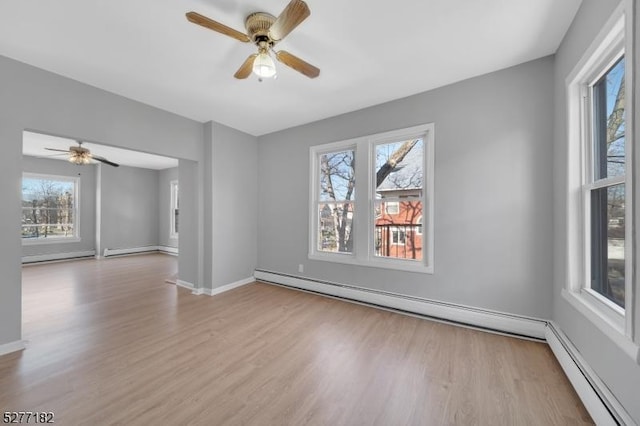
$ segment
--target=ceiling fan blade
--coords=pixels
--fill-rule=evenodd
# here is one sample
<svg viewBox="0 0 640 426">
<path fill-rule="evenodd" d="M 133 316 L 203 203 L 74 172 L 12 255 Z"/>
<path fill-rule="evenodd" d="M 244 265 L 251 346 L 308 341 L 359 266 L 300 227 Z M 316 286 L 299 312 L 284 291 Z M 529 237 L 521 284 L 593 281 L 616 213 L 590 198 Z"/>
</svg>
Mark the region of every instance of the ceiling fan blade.
<svg viewBox="0 0 640 426">
<path fill-rule="evenodd" d="M 277 41 L 281 40 L 286 36 L 310 15 L 310 9 L 304 1 L 300 0 L 292 0 L 286 7 L 271 26 L 269 32 L 269 36 L 272 40 Z"/>
<path fill-rule="evenodd" d="M 281 62 L 293 69 L 301 73 L 310 78 L 314 78 L 318 77 L 320 73 L 320 69 L 304 61 L 296 56 L 285 51 L 281 50 L 276 53 L 276 58 Z"/>
<path fill-rule="evenodd" d="M 236 39 L 240 41 L 245 43 L 250 41 L 249 37 L 243 33 L 218 22 L 192 11 L 187 13 L 186 14 L 187 19 L 191 22 L 204 27 L 228 36 Z"/>
<path fill-rule="evenodd" d="M 69 153 L 69 151 L 67 150 L 56 149 L 50 148 L 45 148 L 46 150 L 60 152 Z"/>
<path fill-rule="evenodd" d="M 259 54 L 252 54 L 247 58 L 234 75 L 235 79 L 246 79 L 251 73 L 253 68 L 253 64 L 255 59 Z"/>
<path fill-rule="evenodd" d="M 100 162 L 110 165 L 114 167 L 119 167 L 119 164 L 112 162 L 102 157 L 94 155 L 91 155 L 91 158 Z"/>
</svg>

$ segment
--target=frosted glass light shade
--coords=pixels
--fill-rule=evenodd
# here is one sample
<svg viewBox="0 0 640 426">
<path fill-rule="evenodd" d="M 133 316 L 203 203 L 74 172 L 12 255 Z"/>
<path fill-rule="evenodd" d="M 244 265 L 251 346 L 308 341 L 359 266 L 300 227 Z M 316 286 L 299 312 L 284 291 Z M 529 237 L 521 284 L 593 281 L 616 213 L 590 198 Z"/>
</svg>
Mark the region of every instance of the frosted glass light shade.
<svg viewBox="0 0 640 426">
<path fill-rule="evenodd" d="M 275 63 L 270 56 L 265 52 L 261 52 L 255 59 L 253 65 L 253 72 L 258 76 L 264 78 L 268 78 L 273 77 L 276 73 Z"/>
</svg>

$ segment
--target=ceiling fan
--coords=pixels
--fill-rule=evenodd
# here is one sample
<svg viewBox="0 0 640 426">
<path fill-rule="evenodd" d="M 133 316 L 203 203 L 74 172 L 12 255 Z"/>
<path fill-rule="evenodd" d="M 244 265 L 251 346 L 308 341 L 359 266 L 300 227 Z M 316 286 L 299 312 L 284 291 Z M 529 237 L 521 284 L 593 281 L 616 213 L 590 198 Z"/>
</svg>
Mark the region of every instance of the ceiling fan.
<svg viewBox="0 0 640 426">
<path fill-rule="evenodd" d="M 260 79 L 274 77 L 276 76 L 275 64 L 269 53 L 273 52 L 277 60 L 295 70 L 310 78 L 316 78 L 320 73 L 319 69 L 285 50 L 275 51 L 274 46 L 281 41 L 294 29 L 310 15 L 310 9 L 303 0 L 292 0 L 277 18 L 266 12 L 256 12 L 249 15 L 245 21 L 246 34 L 236 30 L 193 11 L 186 13 L 187 19 L 191 22 L 233 38 L 245 43 L 252 42 L 257 46 L 258 52 L 249 56 L 233 76 L 238 79 L 246 79 L 253 71 Z"/>
<path fill-rule="evenodd" d="M 91 160 L 95 160 L 109 165 L 115 167 L 119 167 L 119 164 L 110 161 L 102 157 L 95 155 L 91 154 L 90 150 L 86 148 L 82 147 L 82 142 L 77 140 L 78 146 L 70 146 L 68 150 L 64 150 L 52 148 L 45 148 L 46 150 L 67 153 L 69 162 L 79 165 L 91 164 Z"/>
</svg>

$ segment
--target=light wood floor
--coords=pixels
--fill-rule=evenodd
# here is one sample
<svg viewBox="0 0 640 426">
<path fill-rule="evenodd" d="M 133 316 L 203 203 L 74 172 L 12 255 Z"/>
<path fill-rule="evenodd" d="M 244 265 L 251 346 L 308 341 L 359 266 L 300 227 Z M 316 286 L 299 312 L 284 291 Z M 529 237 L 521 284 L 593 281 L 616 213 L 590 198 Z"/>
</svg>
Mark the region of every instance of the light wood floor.
<svg viewBox="0 0 640 426">
<path fill-rule="evenodd" d="M 164 281 L 176 271 L 176 258 L 156 254 L 31 266 L 23 268 L 24 338 L 31 342 L 26 351 L 0 357 L 0 410 L 54 411 L 56 424 L 110 424 L 179 425 L 183 424 L 326 425 L 501 425 L 592 424 L 589 416 L 546 345 L 427 321 L 267 284 L 254 283 L 213 297 L 195 296 Z"/>
</svg>

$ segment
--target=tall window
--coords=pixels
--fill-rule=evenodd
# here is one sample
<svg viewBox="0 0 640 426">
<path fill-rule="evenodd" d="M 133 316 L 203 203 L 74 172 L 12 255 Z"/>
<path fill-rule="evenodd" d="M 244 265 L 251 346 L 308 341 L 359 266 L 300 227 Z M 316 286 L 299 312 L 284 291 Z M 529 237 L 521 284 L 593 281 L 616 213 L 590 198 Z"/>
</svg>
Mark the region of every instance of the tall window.
<svg viewBox="0 0 640 426">
<path fill-rule="evenodd" d="M 311 172 L 310 245 L 309 257 L 314 259 L 431 273 L 433 269 L 433 125 L 430 124 L 346 141 L 312 147 L 310 151 Z M 423 217 L 427 226 L 423 234 Z"/>
<path fill-rule="evenodd" d="M 170 215 L 170 238 L 178 238 L 179 226 L 179 187 L 178 182 L 179 181 L 175 180 L 170 182 L 171 197 L 170 202 L 171 202 Z"/>
<path fill-rule="evenodd" d="M 418 235 L 423 206 L 424 156 L 424 142 L 421 136 L 404 140 L 397 140 L 381 143 L 375 145 L 375 160 L 372 164 L 373 168 L 370 172 L 375 173 L 374 191 L 372 195 L 375 212 L 385 212 L 381 215 L 377 214 L 374 226 L 375 256 L 393 258 L 416 260 L 421 261 L 423 256 L 422 237 Z"/>
<path fill-rule="evenodd" d="M 78 240 L 78 193 L 79 179 L 65 176 L 41 175 L 25 173 L 22 180 L 22 216 L 21 225 L 23 242 L 63 241 Z"/>
<path fill-rule="evenodd" d="M 591 134 L 587 141 L 589 154 L 592 159 L 587 165 L 587 178 L 584 185 L 585 199 L 590 199 L 588 209 L 590 216 L 590 242 L 591 248 L 590 259 L 591 267 L 590 288 L 622 308 L 625 308 L 625 179 L 626 171 L 625 138 L 625 56 L 619 56 L 613 64 L 606 68 L 604 74 L 589 86 L 589 106 L 592 119 Z"/>
<path fill-rule="evenodd" d="M 567 79 L 569 156 L 568 161 L 568 265 L 569 271 L 567 289 L 563 294 L 578 309 L 610 336 L 612 330 L 628 337 L 631 332 L 630 298 L 631 288 L 631 194 L 631 134 L 627 132 L 630 116 L 628 112 L 630 86 L 628 53 L 625 48 L 625 18 L 623 5 L 614 14 Z"/>
<path fill-rule="evenodd" d="M 318 219 L 317 236 L 317 250 L 325 252 L 351 253 L 353 249 L 353 235 L 352 231 L 355 195 L 355 149 L 349 149 L 338 151 L 320 152 L 318 157 L 319 165 L 319 197 L 316 203 Z"/>
</svg>

